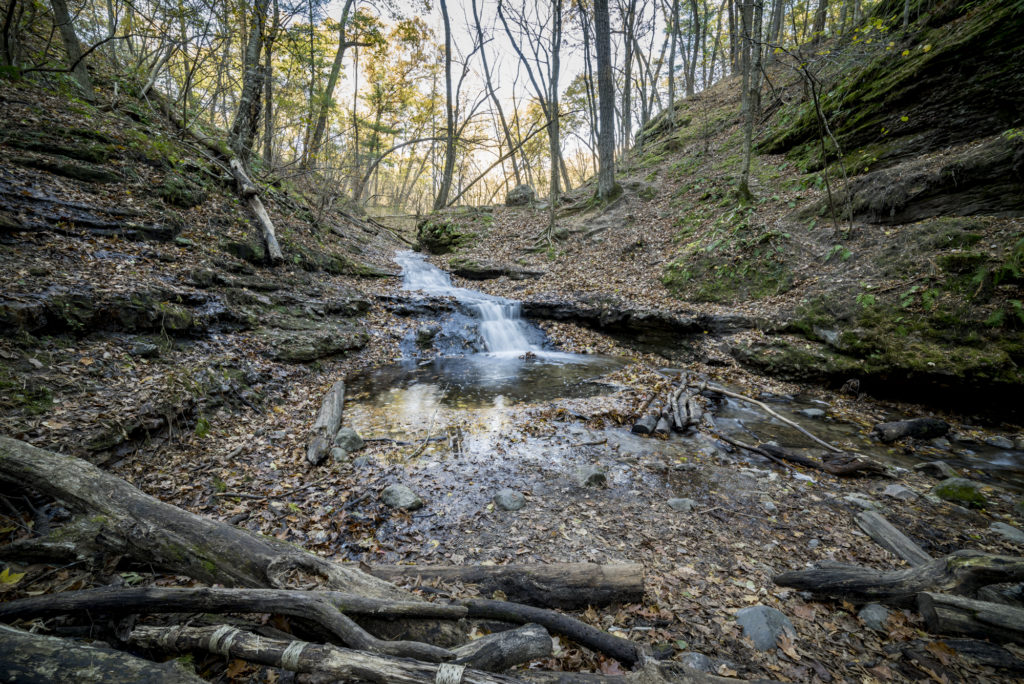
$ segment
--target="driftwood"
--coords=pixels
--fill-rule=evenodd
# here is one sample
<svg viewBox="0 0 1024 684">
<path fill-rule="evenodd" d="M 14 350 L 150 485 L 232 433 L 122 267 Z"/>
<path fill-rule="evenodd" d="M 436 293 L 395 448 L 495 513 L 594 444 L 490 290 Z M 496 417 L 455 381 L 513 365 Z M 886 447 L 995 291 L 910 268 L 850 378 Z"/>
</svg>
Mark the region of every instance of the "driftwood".
<svg viewBox="0 0 1024 684">
<path fill-rule="evenodd" d="M 928 563 L 934 559 L 916 543 L 897 529 L 882 516 L 875 511 L 866 511 L 858 514 L 855 519 L 859 527 L 878 544 L 912 566 L 920 566 Z"/>
<path fill-rule="evenodd" d="M 468 608 L 470 618 L 482 618 L 522 624 L 535 623 L 543 626 L 550 632 L 560 634 L 585 647 L 613 658 L 629 668 L 641 662 L 642 648 L 635 643 L 608 633 L 552 610 L 515 604 L 502 601 L 474 600 L 467 600 L 460 602 Z"/>
<path fill-rule="evenodd" d="M 173 613 L 208 612 L 270 613 L 299 618 L 313 623 L 340 642 L 351 647 L 389 655 L 415 658 L 431 662 L 439 662 L 453 658 L 453 654 L 444 649 L 417 642 L 388 642 L 375 638 L 342 613 L 324 597 L 310 592 L 264 589 L 174 588 L 149 587 L 132 589 L 110 588 L 69 592 L 21 599 L 0 604 L 0 620 L 8 621 L 16 618 L 41 617 L 72 613 Z"/>
<path fill-rule="evenodd" d="M 648 435 L 653 432 L 659 420 L 659 416 L 652 413 L 644 415 L 635 422 L 631 430 L 635 434 Z"/>
<path fill-rule="evenodd" d="M 972 550 L 961 550 L 947 556 L 905 570 L 887 571 L 822 561 L 817 568 L 783 573 L 773 579 L 776 584 L 810 592 L 823 597 L 848 600 L 854 603 L 880 602 L 900 606 L 913 606 L 920 592 L 948 593 L 972 596 L 981 586 L 1007 582 L 1018 582 L 1024 580 L 1024 558 L 994 555 Z"/>
<path fill-rule="evenodd" d="M 330 449 L 332 441 L 341 424 L 345 394 L 345 385 L 343 380 L 338 380 L 330 389 L 325 396 L 311 430 L 306 456 L 307 461 L 313 465 L 319 465 L 325 458 Z"/>
<path fill-rule="evenodd" d="M 961 635 L 1003 642 L 1024 642 L 1024 609 L 957 596 L 922 591 L 917 598 L 918 610 L 924 619 L 929 632 L 940 634 Z"/>
<path fill-rule="evenodd" d="M 87 684 L 202 684 L 206 681 L 189 671 L 180 661 L 156 663 L 116 650 L 85 645 L 70 640 L 26 632 L 0 624 L 0 680 L 15 682 L 73 682 Z"/>
<path fill-rule="evenodd" d="M 506 684 L 521 681 L 511 677 L 464 668 L 460 665 L 427 663 L 414 660 L 375 655 L 329 645 L 269 638 L 229 627 L 160 627 L 138 626 L 129 634 L 128 641 L 137 647 L 174 652 L 203 650 L 229 657 L 239 658 L 300 673 L 320 673 L 346 680 L 361 680 L 391 684 L 427 684 L 437 682 L 462 682 L 466 684 Z"/>
<path fill-rule="evenodd" d="M 370 566 L 366 572 L 391 582 L 413 579 L 450 581 L 476 585 L 483 594 L 488 595 L 500 590 L 508 600 L 535 606 L 572 609 L 642 601 L 644 592 L 643 566 L 639 564 L 618 564 L 602 565 L 586 563 L 569 564 L 527 565 L 517 564 L 486 566 L 422 566 L 418 565 Z"/>
<path fill-rule="evenodd" d="M 1006 669 L 1016 672 L 1024 672 L 1024 662 L 999 645 L 993 644 L 987 641 L 965 638 L 943 638 L 938 643 L 958 654 L 983 665 Z M 932 642 L 919 639 L 909 642 L 902 650 L 905 655 L 910 651 L 925 651 Z"/>
<path fill-rule="evenodd" d="M 474 668 L 491 672 L 502 672 L 514 666 L 551 655 L 553 648 L 551 636 L 544 627 L 536 624 L 528 624 L 521 627 L 484 636 L 452 651 L 456 657 L 455 664 L 469 665 Z"/>
</svg>

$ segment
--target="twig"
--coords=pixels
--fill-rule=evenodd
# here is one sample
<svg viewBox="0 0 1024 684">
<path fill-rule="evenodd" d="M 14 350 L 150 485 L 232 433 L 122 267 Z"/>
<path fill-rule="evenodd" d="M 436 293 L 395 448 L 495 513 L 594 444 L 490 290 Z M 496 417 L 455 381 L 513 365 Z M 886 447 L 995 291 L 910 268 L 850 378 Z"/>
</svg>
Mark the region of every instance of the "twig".
<svg viewBox="0 0 1024 684">
<path fill-rule="evenodd" d="M 793 421 L 779 414 L 762 402 L 744 395 L 732 392 L 716 386 L 707 386 L 707 390 L 723 395 L 751 403 L 759 407 L 767 413 L 794 428 L 820 445 L 836 453 L 843 453 L 843 450 L 817 437 Z"/>
<path fill-rule="evenodd" d="M 603 439 L 585 442 L 570 444 L 568 448 L 573 448 L 589 446 L 594 446 L 606 444 L 608 441 L 607 437 Z"/>
<path fill-rule="evenodd" d="M 258 500 L 274 500 L 286 497 L 307 489 L 328 479 L 335 476 L 334 473 L 330 473 L 306 484 L 279 494 L 271 495 L 258 495 L 235 492 L 220 492 L 212 494 L 215 497 L 240 498 Z"/>
<path fill-rule="evenodd" d="M 715 437 L 731 445 L 760 455 L 776 463 L 792 470 L 796 471 L 796 468 L 790 464 L 776 457 L 757 446 L 747 444 L 728 437 L 718 432 Z"/>
</svg>

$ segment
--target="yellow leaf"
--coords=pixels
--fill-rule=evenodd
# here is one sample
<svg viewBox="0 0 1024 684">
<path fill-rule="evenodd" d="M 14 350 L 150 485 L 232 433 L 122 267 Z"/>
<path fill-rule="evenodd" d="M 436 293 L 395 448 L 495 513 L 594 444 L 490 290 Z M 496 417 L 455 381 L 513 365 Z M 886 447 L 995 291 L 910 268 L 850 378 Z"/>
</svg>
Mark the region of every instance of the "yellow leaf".
<svg viewBox="0 0 1024 684">
<path fill-rule="evenodd" d="M 901 53 L 903 57 L 909 56 L 910 53 L 909 50 L 905 50 Z"/>
<path fill-rule="evenodd" d="M 26 573 L 11 572 L 9 567 L 3 570 L 0 574 L 0 584 L 5 585 L 15 585 L 24 577 Z"/>
<path fill-rule="evenodd" d="M 901 116 L 900 120 L 903 122 L 907 122 L 909 121 L 909 117 L 905 116 Z"/>
<path fill-rule="evenodd" d="M 923 51 L 926 52 L 930 51 L 932 48 L 933 47 L 929 44 L 926 45 L 922 47 Z"/>
</svg>

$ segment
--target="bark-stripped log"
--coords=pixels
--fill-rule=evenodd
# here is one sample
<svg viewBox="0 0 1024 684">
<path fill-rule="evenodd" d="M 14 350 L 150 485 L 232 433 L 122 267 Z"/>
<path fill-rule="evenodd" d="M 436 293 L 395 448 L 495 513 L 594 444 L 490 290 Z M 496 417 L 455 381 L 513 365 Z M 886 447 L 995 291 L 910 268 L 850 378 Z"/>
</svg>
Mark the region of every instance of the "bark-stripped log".
<svg viewBox="0 0 1024 684">
<path fill-rule="evenodd" d="M 865 511 L 858 514 L 855 519 L 859 527 L 878 544 L 912 566 L 924 565 L 934 559 L 912 540 L 897 529 L 882 516 L 875 511 Z"/>
<path fill-rule="evenodd" d="M 528 624 L 518 628 L 490 634 L 474 640 L 454 650 L 456 664 L 464 664 L 474 668 L 491 672 L 502 672 L 514 666 L 550 656 L 553 649 L 552 637 L 542 626 L 535 624 Z"/>
<path fill-rule="evenodd" d="M 259 663 L 296 672 L 327 674 L 346 681 L 351 680 L 378 682 L 385 684 L 431 684 L 435 682 L 461 682 L 465 684 L 510 684 L 521 681 L 512 677 L 484 672 L 451 664 L 435 664 L 370 654 L 328 645 L 268 638 L 228 627 L 163 627 L 138 626 L 129 635 L 128 641 L 138 647 L 176 652 L 200 650 Z"/>
<path fill-rule="evenodd" d="M 343 380 L 338 380 L 330 389 L 325 396 L 311 430 L 306 456 L 307 461 L 313 465 L 318 465 L 323 461 L 330 449 L 332 441 L 340 426 L 342 418 L 345 394 L 345 385 Z"/>
<path fill-rule="evenodd" d="M 430 662 L 441 662 L 454 656 L 449 651 L 424 643 L 379 640 L 365 631 L 320 594 L 312 592 L 264 589 L 179 588 L 148 587 L 135 589 L 109 588 L 70 592 L 26 598 L 0 604 L 0 620 L 34 617 L 43 617 L 71 613 L 179 613 L 202 612 L 273 613 L 302 619 L 313 623 L 341 643 L 354 648 L 403 657 L 411 657 Z"/>
<path fill-rule="evenodd" d="M 48 684 L 52 682 L 74 682 L 78 684 L 204 684 L 204 680 L 188 670 L 178 661 L 156 663 L 117 650 L 93 647 L 65 639 L 26 632 L 0 624 L 0 680 L 28 684 Z"/>
<path fill-rule="evenodd" d="M 635 563 L 602 565 L 586 563 L 532 565 L 514 564 L 491 566 L 425 566 L 419 565 L 397 566 L 371 566 L 366 571 L 375 576 L 393 582 L 414 579 L 450 581 L 477 585 L 482 594 L 487 595 L 500 590 L 509 601 L 544 607 L 567 609 L 578 609 L 615 603 L 632 603 L 642 601 L 644 592 L 643 566 Z"/>
<path fill-rule="evenodd" d="M 977 638 L 989 639 L 1000 642 L 1024 642 L 1024 609 L 957 596 L 927 592 L 923 592 L 918 595 L 918 609 L 925 621 L 928 631 L 937 634 L 962 635 Z"/>
<path fill-rule="evenodd" d="M 971 595 L 984 585 L 1024 580 L 1024 558 L 994 555 L 972 550 L 962 550 L 942 558 L 905 570 L 887 571 L 822 561 L 817 568 L 780 574 L 774 578 L 775 584 L 808 591 L 823 597 L 848 600 L 855 603 L 878 602 L 901 606 L 913 606 L 920 592 L 935 592 Z"/>
<path fill-rule="evenodd" d="M 83 559 L 105 554 L 126 556 L 154 568 L 191 577 L 208 584 L 286 589 L 286 574 L 298 569 L 319 578 L 322 588 L 344 591 L 372 598 L 410 601 L 417 598 L 389 583 L 354 568 L 331 562 L 286 543 L 268 537 L 253 535 L 224 523 L 195 515 L 143 493 L 123 480 L 107 473 L 83 460 L 50 452 L 10 438 L 0 437 L 0 480 L 55 497 L 88 522 L 77 529 L 63 529 L 61 544 L 72 549 Z"/>
</svg>

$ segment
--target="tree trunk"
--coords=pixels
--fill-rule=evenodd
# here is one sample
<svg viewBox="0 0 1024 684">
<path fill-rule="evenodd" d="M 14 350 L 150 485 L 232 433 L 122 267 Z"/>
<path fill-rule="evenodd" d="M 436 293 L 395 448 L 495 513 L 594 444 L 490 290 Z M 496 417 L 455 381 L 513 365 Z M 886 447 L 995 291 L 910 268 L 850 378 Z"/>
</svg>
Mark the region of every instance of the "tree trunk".
<svg viewBox="0 0 1024 684">
<path fill-rule="evenodd" d="M 55 20 L 55 25 L 59 29 L 68 59 L 69 68 L 75 79 L 84 98 L 90 102 L 94 100 L 93 86 L 84 62 L 80 44 L 71 19 L 66 0 L 50 0 Z"/>
<path fill-rule="evenodd" d="M 346 40 L 345 31 L 350 13 L 354 0 L 346 0 L 342 10 L 338 32 L 338 45 L 327 83 L 316 105 L 317 111 L 316 122 L 308 145 L 303 156 L 303 167 L 308 168 L 315 165 L 326 128 L 327 119 L 333 99 L 333 95 L 339 79 L 344 53 L 349 44 Z"/>
<path fill-rule="evenodd" d="M 264 122 L 263 157 L 267 169 L 273 168 L 275 159 L 273 144 L 274 120 L 273 79 L 272 54 L 272 46 L 277 34 L 280 21 L 280 13 L 278 0 L 274 0 L 273 21 L 264 56 L 264 97 L 265 101 Z"/>
<path fill-rule="evenodd" d="M 828 0 L 819 0 L 818 6 L 814 16 L 814 21 L 812 31 L 813 36 L 811 40 L 816 41 L 823 39 L 826 22 L 828 6 Z"/>
<path fill-rule="evenodd" d="M 499 590 L 511 601 L 537 606 L 570 609 L 582 609 L 588 606 L 602 606 L 617 603 L 634 603 L 642 601 L 644 592 L 643 566 L 638 564 L 597 565 L 586 563 L 572 564 L 473 566 L 423 566 L 419 565 L 371 566 L 365 572 L 390 582 L 419 578 L 477 585 L 482 595 L 489 595 Z"/>
<path fill-rule="evenodd" d="M 326 394 L 311 431 L 309 444 L 307 448 L 306 459 L 311 465 L 318 465 L 325 459 L 342 419 L 345 393 L 345 384 L 343 380 L 338 380 Z"/>
<path fill-rule="evenodd" d="M 197 516 L 143 493 L 124 481 L 82 460 L 50 452 L 10 438 L 0 437 L 0 480 L 55 497 L 81 516 L 82 524 L 57 541 L 77 549 L 76 553 L 85 560 L 95 553 L 127 556 L 138 562 L 176 574 L 187 575 L 206 583 L 253 587 L 284 588 L 288 571 L 299 569 L 318 577 L 324 588 L 341 590 L 373 598 L 414 600 L 411 595 L 386 582 L 355 569 L 333 563 L 276 539 L 250 534 L 225 523 Z M 4 547 L 5 558 L 31 551 L 40 541 L 29 540 Z"/>
<path fill-rule="evenodd" d="M 481 24 L 478 13 L 476 0 L 472 0 L 472 10 L 478 41 L 480 45 L 481 58 L 487 91 L 494 105 L 498 115 L 503 135 L 509 150 L 515 149 L 512 139 L 510 130 L 505 117 L 502 106 L 493 86 L 492 77 L 487 58 L 484 38 Z M 517 186 L 522 183 L 518 162 L 514 153 L 510 157 Z"/>
<path fill-rule="evenodd" d="M 440 185 L 432 207 L 436 211 L 447 206 L 455 167 L 455 129 L 451 66 L 452 58 L 451 52 L 452 48 L 451 27 L 446 0 L 440 0 L 445 34 L 445 42 L 446 128 L 444 165 Z"/>
<path fill-rule="evenodd" d="M 561 22 L 562 0 L 555 0 L 552 4 L 552 33 L 550 49 L 549 95 L 548 97 L 549 149 L 551 164 L 548 234 L 549 240 L 554 233 L 556 210 L 560 191 L 559 186 L 561 156 L 559 140 L 559 97 L 558 84 L 560 65 Z"/>
<path fill-rule="evenodd" d="M 244 55 L 242 89 L 229 137 L 229 146 L 247 169 L 251 158 L 253 145 L 260 118 L 261 106 L 261 96 L 264 84 L 263 70 L 260 58 L 264 40 L 267 15 L 270 0 L 254 0 L 252 8 L 252 23 Z"/>
<path fill-rule="evenodd" d="M 992 640 L 999 642 L 1024 642 L 1024 609 L 983 601 L 974 600 L 962 597 L 928 592 L 923 592 L 918 595 L 918 609 L 925 621 L 928 631 L 936 634 L 959 635 Z"/>
<path fill-rule="evenodd" d="M 621 103 L 621 114 L 622 136 L 620 143 L 623 149 L 627 149 L 631 144 L 632 133 L 631 129 L 632 117 L 632 105 L 631 101 L 632 87 L 632 75 L 636 10 L 637 0 L 628 0 L 623 21 L 625 49 L 624 62 L 624 76 Z"/>
<path fill-rule="evenodd" d="M 113 649 L 92 647 L 64 639 L 27 632 L 0 624 L 0 677 L 3 681 L 29 683 L 70 682 L 81 684 L 204 684 L 205 680 L 190 672 L 180 661 L 174 660 L 162 663 L 156 663 Z"/>
<path fill-rule="evenodd" d="M 598 196 L 603 200 L 607 200 L 619 193 L 619 187 L 615 179 L 615 164 L 614 160 L 615 144 L 614 101 L 615 97 L 612 73 L 610 42 L 610 20 L 607 0 L 595 0 L 594 4 L 595 20 L 595 48 L 597 69 L 599 117 L 598 150 L 599 167 L 598 176 Z"/>
</svg>

